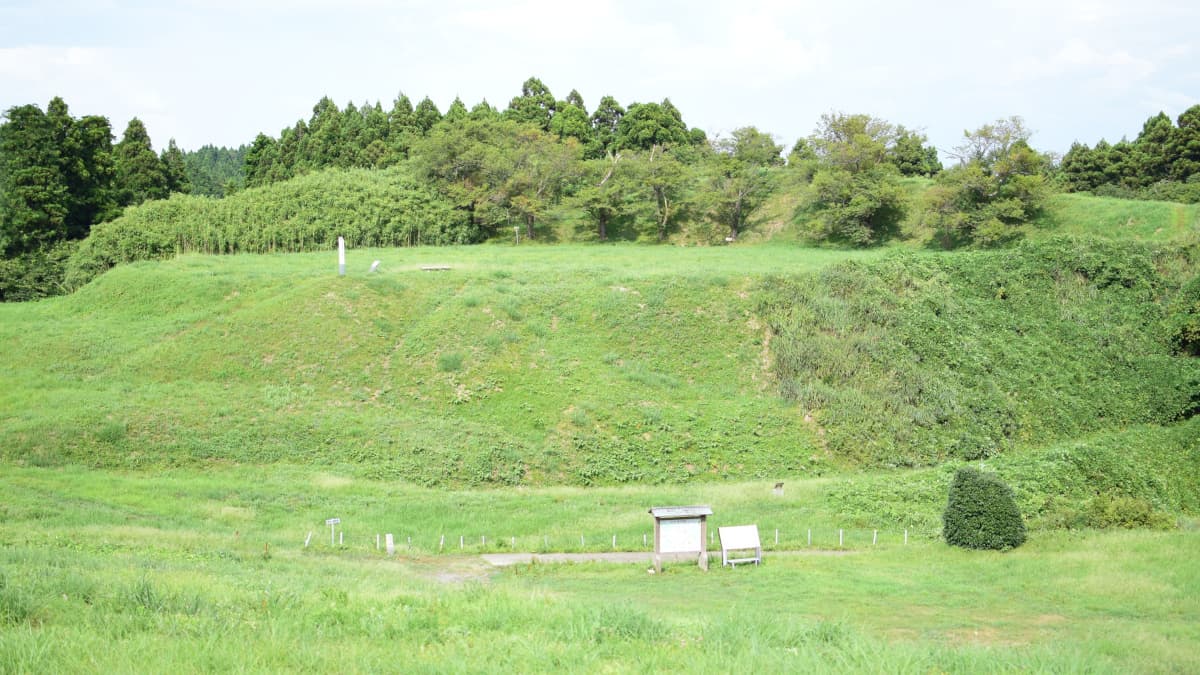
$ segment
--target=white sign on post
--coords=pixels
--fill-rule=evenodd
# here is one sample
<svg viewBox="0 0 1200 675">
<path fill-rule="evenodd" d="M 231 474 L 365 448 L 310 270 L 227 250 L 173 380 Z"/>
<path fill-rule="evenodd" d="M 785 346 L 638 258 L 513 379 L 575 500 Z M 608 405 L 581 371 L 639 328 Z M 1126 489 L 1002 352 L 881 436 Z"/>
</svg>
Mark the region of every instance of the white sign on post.
<svg viewBox="0 0 1200 675">
<path fill-rule="evenodd" d="M 345 276 L 345 245 L 344 238 L 339 236 L 338 239 L 338 247 L 339 269 L 339 276 Z"/>
<path fill-rule="evenodd" d="M 331 546 L 336 545 L 335 533 L 336 525 L 340 523 L 340 518 L 332 518 L 325 521 L 327 525 L 331 527 Z"/>
</svg>

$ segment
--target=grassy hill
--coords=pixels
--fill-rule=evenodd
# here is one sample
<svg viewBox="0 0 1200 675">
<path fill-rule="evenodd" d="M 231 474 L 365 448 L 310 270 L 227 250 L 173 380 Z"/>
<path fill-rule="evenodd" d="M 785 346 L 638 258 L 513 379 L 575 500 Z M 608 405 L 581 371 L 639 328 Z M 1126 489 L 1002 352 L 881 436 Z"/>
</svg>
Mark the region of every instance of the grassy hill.
<svg viewBox="0 0 1200 675">
<path fill-rule="evenodd" d="M 197 256 L 119 266 L 72 296 L 35 304 L 0 307 L 0 335 L 10 364 L 0 375 L 0 432 L 6 461 L 44 465 L 67 463 L 130 468 L 234 462 L 348 465 L 359 475 L 441 485 L 663 482 L 821 474 L 842 468 L 934 465 L 947 460 L 974 459 L 1138 424 L 1170 424 L 1195 412 L 1200 371 L 1195 360 L 1173 355 L 1161 332 L 1170 298 L 1189 259 L 1183 250 L 1055 241 L 996 253 L 892 255 L 885 251 L 851 252 L 773 245 L 722 248 L 541 246 L 367 250 L 352 252 L 350 275 L 338 278 L 332 254 Z M 439 273 L 419 269 L 435 262 L 452 268 Z"/>
<path fill-rule="evenodd" d="M 810 465 L 815 442 L 812 429 L 796 424 L 796 408 L 776 394 L 764 356 L 764 326 L 756 319 L 754 290 L 761 275 L 815 269 L 843 259 L 879 256 L 778 248 L 704 249 L 563 246 L 352 251 L 349 276 L 338 279 L 333 255 L 185 257 L 165 262 L 122 265 L 75 294 L 41 304 L 2 307 L 1 335 L 12 365 L 2 375 L 4 453 L 8 460 L 132 467 L 214 461 L 352 463 L 360 473 L 432 483 L 599 482 L 769 475 Z M 427 263 L 449 264 L 447 272 L 422 272 Z M 380 273 L 365 273 L 373 259 L 381 260 Z"/>
</svg>

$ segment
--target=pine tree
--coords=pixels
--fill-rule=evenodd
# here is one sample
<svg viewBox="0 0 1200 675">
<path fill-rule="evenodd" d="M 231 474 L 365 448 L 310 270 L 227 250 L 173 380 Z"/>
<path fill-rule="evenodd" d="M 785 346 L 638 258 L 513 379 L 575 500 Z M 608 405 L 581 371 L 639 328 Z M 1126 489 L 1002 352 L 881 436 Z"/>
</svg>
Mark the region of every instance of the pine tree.
<svg viewBox="0 0 1200 675">
<path fill-rule="evenodd" d="M 1189 108 L 1178 116 L 1178 125 L 1171 137 L 1168 147 L 1168 155 L 1171 161 L 1171 174 L 1174 179 L 1183 182 L 1191 180 L 1199 180 L 1195 177 L 1200 175 L 1200 103 Z"/>
<path fill-rule="evenodd" d="M 431 99 L 425 97 L 418 104 L 413 113 L 413 122 L 415 127 L 422 135 L 427 134 L 442 117 L 441 113 Z"/>
<path fill-rule="evenodd" d="M 183 152 L 178 147 L 173 137 L 160 157 L 163 167 L 168 193 L 191 193 L 192 189 L 189 180 Z"/>
<path fill-rule="evenodd" d="M 8 256 L 38 249 L 66 237 L 70 198 L 66 178 L 63 174 L 60 150 L 55 141 L 55 128 L 50 118 L 36 104 L 12 107 L 4 114 L 8 122 L 0 126 L 0 249 Z"/>
<path fill-rule="evenodd" d="M 161 199 L 168 196 L 168 183 L 165 168 L 159 156 L 154 152 L 145 125 L 136 117 L 129 122 L 122 139 L 115 147 L 114 153 L 115 165 L 115 181 L 119 204 L 123 206 L 139 204 L 150 199 Z"/>
</svg>

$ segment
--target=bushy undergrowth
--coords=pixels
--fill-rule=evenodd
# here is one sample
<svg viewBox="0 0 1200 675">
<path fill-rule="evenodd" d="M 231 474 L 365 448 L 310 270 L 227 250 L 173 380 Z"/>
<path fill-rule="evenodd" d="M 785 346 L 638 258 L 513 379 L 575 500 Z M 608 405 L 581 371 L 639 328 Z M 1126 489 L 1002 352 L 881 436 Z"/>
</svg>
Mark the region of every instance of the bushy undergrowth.
<svg viewBox="0 0 1200 675">
<path fill-rule="evenodd" d="M 52 245 L 9 258 L 0 258 L 0 302 L 15 302 L 36 300 L 62 294 L 66 263 L 80 243 L 73 240 L 58 242 Z"/>
<path fill-rule="evenodd" d="M 989 460 L 984 464 L 1012 487 L 1019 506 L 1031 529 L 1076 529 L 1100 527 L 1172 527 L 1175 523 L 1174 514 L 1200 514 L 1200 418 L 1168 426 L 1135 426 L 1119 432 L 1098 434 L 1085 439 L 1059 443 L 1038 450 L 1014 452 Z M 844 522 L 854 527 L 870 527 L 880 523 L 894 523 L 911 529 L 921 537 L 936 538 L 942 525 L 939 516 L 955 471 L 951 463 L 932 468 L 858 476 L 832 484 L 825 494 L 833 510 L 842 514 Z"/>
<path fill-rule="evenodd" d="M 973 467 L 963 467 L 957 471 L 949 489 L 946 508 L 943 514 L 943 536 L 948 544 L 965 548 L 1001 550 L 1015 548 L 1025 542 L 1026 534 L 1025 526 L 1011 488 L 994 473 L 981 471 Z"/>
<path fill-rule="evenodd" d="M 760 311 L 773 330 L 772 355 L 783 395 L 798 402 L 823 430 L 830 451 L 864 464 L 892 467 L 930 465 L 949 459 L 975 460 L 992 456 L 1015 444 L 1041 443 L 1134 423 L 1168 424 L 1194 413 L 1200 393 L 1200 361 L 1175 354 L 1163 328 L 1176 287 L 1155 268 L 1171 255 L 1142 245 L 1060 239 L 1023 245 L 1011 250 L 936 256 L 902 255 L 867 265 L 848 262 L 809 276 L 767 280 Z"/>
<path fill-rule="evenodd" d="M 335 247 L 339 235 L 352 247 L 473 243 L 481 236 L 461 213 L 429 187 L 399 168 L 381 171 L 357 170 L 329 170 L 260 188 L 245 190 L 223 199 L 176 194 L 169 199 L 153 201 L 128 209 L 118 219 L 96 226 L 68 263 L 66 281 L 68 288 L 77 288 L 114 265 L 133 261 L 159 259 L 182 253 L 265 253 L 325 250 Z"/>
</svg>

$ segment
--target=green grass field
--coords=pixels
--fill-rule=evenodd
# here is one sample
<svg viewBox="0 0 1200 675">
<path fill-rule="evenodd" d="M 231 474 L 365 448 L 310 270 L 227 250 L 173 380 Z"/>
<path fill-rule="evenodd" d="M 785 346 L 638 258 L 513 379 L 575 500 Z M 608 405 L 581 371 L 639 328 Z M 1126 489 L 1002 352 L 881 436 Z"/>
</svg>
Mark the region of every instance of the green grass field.
<svg viewBox="0 0 1200 675">
<path fill-rule="evenodd" d="M 681 563 L 649 576 L 646 565 L 597 563 L 492 569 L 470 553 L 407 550 L 403 537 L 394 559 L 375 549 L 373 529 L 401 532 L 409 520 L 467 530 L 523 533 L 551 527 L 560 536 L 577 527 L 643 529 L 650 523 L 645 504 L 696 497 L 716 504 L 718 524 L 746 517 L 829 523 L 826 479 L 796 482 L 781 499 L 761 484 L 732 484 L 699 488 L 556 488 L 460 492 L 430 491 L 292 467 L 146 473 L 31 468 L 6 471 L 0 539 L 0 670 L 7 672 L 157 672 L 318 670 L 439 672 L 687 670 L 718 673 L 743 668 L 816 672 L 1190 672 L 1200 666 L 1200 572 L 1186 561 L 1200 553 L 1195 524 L 1174 532 L 1040 532 L 1020 549 L 1006 553 L 961 551 L 926 537 L 851 541 L 839 555 L 820 545 L 811 554 L 768 553 L 764 567 L 701 570 Z M 346 543 L 330 547 L 324 517 L 342 516 Z M 303 536 L 316 530 L 308 549 Z"/>
</svg>

